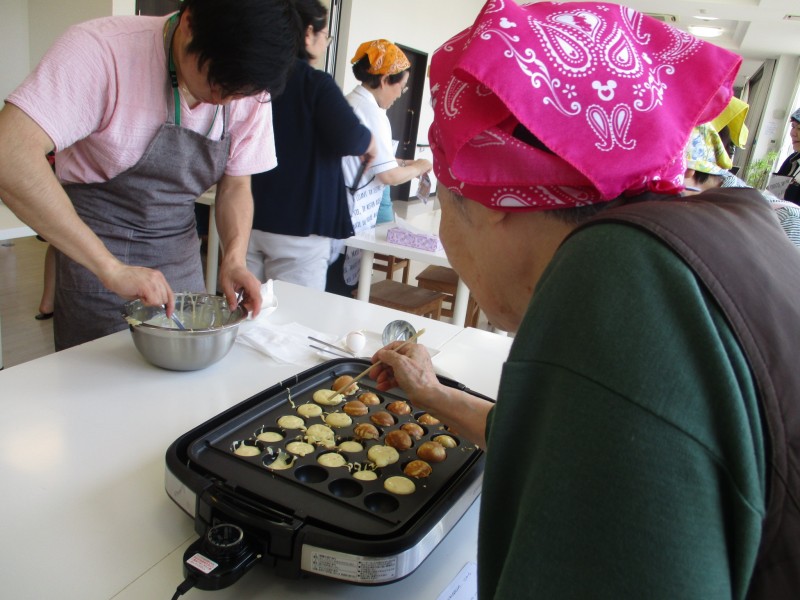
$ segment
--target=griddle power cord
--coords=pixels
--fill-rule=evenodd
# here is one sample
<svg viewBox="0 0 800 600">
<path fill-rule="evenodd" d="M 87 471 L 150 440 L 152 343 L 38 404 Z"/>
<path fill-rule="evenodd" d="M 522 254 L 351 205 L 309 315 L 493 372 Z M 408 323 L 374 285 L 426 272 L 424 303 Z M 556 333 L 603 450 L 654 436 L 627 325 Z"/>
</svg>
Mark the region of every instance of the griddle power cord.
<svg viewBox="0 0 800 600">
<path fill-rule="evenodd" d="M 176 591 L 171 600 L 176 600 L 187 592 L 195 586 L 195 579 L 192 577 L 188 577 L 177 587 Z"/>
</svg>

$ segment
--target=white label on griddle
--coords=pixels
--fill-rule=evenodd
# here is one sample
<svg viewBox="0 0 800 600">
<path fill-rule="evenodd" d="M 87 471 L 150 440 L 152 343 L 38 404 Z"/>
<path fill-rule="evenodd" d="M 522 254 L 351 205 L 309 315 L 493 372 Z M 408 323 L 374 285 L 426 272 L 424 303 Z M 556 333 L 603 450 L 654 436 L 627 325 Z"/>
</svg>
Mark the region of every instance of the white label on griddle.
<svg viewBox="0 0 800 600">
<path fill-rule="evenodd" d="M 385 557 L 377 558 L 360 556 L 316 548 L 310 549 L 305 545 L 303 553 L 302 566 L 304 570 L 330 577 L 357 582 L 378 582 L 391 581 L 397 578 L 397 557 Z"/>
<path fill-rule="evenodd" d="M 194 567 L 203 573 L 208 574 L 218 567 L 219 564 L 198 553 L 186 560 L 186 563 Z"/>
</svg>

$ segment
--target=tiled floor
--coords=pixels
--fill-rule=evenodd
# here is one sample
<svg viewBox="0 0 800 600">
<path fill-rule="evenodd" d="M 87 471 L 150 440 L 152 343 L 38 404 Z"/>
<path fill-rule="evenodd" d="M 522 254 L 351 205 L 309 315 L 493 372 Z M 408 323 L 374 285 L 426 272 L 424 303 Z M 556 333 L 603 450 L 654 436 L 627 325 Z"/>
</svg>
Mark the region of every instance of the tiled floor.
<svg viewBox="0 0 800 600">
<path fill-rule="evenodd" d="M 3 366 L 7 368 L 54 352 L 52 333 L 52 320 L 40 321 L 33 318 L 37 314 L 42 288 L 44 256 L 48 244 L 30 237 L 0 243 L 0 326 L 2 333 L 2 346 Z"/>
</svg>

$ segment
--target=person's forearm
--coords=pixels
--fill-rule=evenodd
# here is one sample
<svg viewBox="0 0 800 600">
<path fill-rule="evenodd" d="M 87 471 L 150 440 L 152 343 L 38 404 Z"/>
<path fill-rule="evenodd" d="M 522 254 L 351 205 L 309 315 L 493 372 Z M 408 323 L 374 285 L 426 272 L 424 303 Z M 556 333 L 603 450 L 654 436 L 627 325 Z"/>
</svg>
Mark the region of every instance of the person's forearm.
<svg viewBox="0 0 800 600">
<path fill-rule="evenodd" d="M 217 190 L 215 202 L 215 211 L 216 223 L 223 252 L 222 262 L 233 265 L 242 265 L 246 263 L 246 256 L 253 219 L 253 202 L 249 176 L 233 177 L 224 175 L 217 185 Z"/>
<path fill-rule="evenodd" d="M 105 283 L 113 270 L 122 264 L 106 249 L 103 243 L 80 218 L 75 211 L 70 200 L 57 180 L 46 158 L 46 154 L 53 148 L 53 144 L 45 132 L 23 112 L 12 105 L 7 105 L 0 113 L 0 197 L 18 217 L 58 249 L 95 274 Z"/>
<path fill-rule="evenodd" d="M 420 175 L 428 170 L 427 165 L 427 161 L 418 160 L 412 161 L 404 161 L 404 166 L 398 166 L 392 169 L 379 173 L 377 176 L 380 182 L 391 186 L 402 184 Z"/>
<path fill-rule="evenodd" d="M 482 399 L 463 391 L 445 386 L 437 386 L 436 390 L 428 393 L 423 403 L 411 401 L 416 407 L 424 407 L 431 414 L 447 425 L 449 429 L 483 449 L 487 447 L 485 435 L 487 417 L 493 405 L 491 402 Z"/>
</svg>

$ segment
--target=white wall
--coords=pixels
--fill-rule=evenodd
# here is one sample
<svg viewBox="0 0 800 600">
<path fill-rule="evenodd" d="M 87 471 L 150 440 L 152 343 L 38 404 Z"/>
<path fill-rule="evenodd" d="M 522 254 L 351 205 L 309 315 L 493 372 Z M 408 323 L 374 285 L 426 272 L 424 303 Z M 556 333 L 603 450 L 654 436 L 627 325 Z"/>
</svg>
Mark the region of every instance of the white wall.
<svg viewBox="0 0 800 600">
<path fill-rule="evenodd" d="M 0 9 L 0 98 L 5 98 L 27 75 L 33 69 L 49 47 L 70 25 L 91 19 L 116 14 L 133 14 L 136 0 L 3 0 Z"/>
<path fill-rule="evenodd" d="M 28 0 L 28 8 L 30 28 L 30 69 L 35 66 L 53 42 L 70 25 L 91 19 L 112 15 L 112 0 L 106 0 Z"/>
<path fill-rule="evenodd" d="M 353 75 L 350 66 L 350 60 L 361 42 L 383 38 L 423 52 L 428 53 L 428 65 L 434 51 L 452 36 L 471 25 L 485 2 L 481 0 L 406 0 L 400 4 L 393 0 L 344 0 L 343 13 L 350 9 L 350 19 L 347 43 L 338 45 L 337 74 L 344 73 L 343 90 L 348 93 L 359 84 Z M 427 133 L 433 117 L 430 101 L 429 85 L 426 85 L 423 95 L 417 143 L 427 144 Z"/>
<path fill-rule="evenodd" d="M 22 81 L 29 71 L 28 0 L 3 0 L 0 9 L 0 98 L 6 98 L 11 91 Z"/>
</svg>

